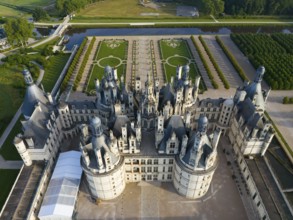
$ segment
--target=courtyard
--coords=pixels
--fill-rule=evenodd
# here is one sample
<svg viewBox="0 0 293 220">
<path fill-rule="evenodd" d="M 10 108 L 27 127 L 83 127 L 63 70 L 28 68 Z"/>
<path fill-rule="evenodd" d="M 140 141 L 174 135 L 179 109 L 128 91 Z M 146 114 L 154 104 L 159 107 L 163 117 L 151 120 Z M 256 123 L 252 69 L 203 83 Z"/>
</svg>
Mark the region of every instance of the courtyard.
<svg viewBox="0 0 293 220">
<path fill-rule="evenodd" d="M 175 219 L 198 219 L 209 220 L 218 219 L 233 220 L 237 216 L 238 220 L 248 219 L 242 200 L 232 176 L 230 168 L 227 164 L 226 158 L 221 147 L 218 149 L 219 161 L 219 165 L 214 175 L 212 183 L 208 192 L 203 198 L 196 200 L 187 199 L 179 195 L 175 190 L 171 182 L 146 182 L 128 183 L 122 195 L 116 199 L 107 201 L 100 201 L 97 204 L 91 200 L 86 185 L 85 177 L 82 181 L 77 203 L 77 213 L 75 217 L 78 219 Z"/>
</svg>

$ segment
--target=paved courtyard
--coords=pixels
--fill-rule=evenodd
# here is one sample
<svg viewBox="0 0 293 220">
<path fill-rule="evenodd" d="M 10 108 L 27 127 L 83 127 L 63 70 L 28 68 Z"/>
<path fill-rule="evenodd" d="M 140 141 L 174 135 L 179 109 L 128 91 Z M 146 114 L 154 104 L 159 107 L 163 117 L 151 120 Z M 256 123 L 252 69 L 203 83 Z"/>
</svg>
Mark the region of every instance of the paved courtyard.
<svg viewBox="0 0 293 220">
<path fill-rule="evenodd" d="M 212 184 L 206 196 L 198 200 L 191 200 L 184 198 L 177 193 L 171 183 L 151 182 L 147 182 L 131 183 L 127 185 L 122 195 L 118 199 L 107 201 L 102 201 L 97 205 L 90 201 L 90 197 L 85 186 L 85 180 L 83 180 L 77 203 L 77 219 L 175 219 L 194 219 L 211 220 L 216 219 L 235 220 L 233 219 L 241 220 L 248 219 L 239 193 L 236 185 L 234 181 L 231 177 L 231 172 L 221 148 L 218 148 L 220 162 L 213 179 Z"/>
</svg>

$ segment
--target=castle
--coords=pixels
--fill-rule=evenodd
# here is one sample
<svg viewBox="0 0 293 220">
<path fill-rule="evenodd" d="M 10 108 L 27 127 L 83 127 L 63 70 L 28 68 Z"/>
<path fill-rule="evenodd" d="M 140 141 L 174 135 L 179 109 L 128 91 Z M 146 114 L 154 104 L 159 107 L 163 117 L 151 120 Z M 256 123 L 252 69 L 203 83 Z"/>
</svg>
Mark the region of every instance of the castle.
<svg viewBox="0 0 293 220">
<path fill-rule="evenodd" d="M 149 75 L 144 85 L 137 78 L 134 89 L 127 89 L 122 76 L 119 82 L 117 70 L 109 66 L 105 67 L 104 76 L 101 81 L 95 80 L 96 96 L 94 100 L 76 100 L 57 103 L 49 93 L 45 93 L 34 84 L 29 71 L 24 71 L 24 77 L 27 85 L 27 89 L 22 110 L 25 119 L 23 123 L 23 133 L 15 136 L 14 143 L 25 164 L 29 166 L 35 161 L 39 160 L 54 161 L 58 155 L 61 143 L 65 139 L 70 139 L 78 135 L 80 136 L 81 165 L 86 177 L 92 198 L 108 200 L 118 197 L 123 191 L 127 182 L 152 181 L 159 181 L 172 182 L 175 188 L 180 195 L 193 199 L 202 197 L 208 190 L 218 163 L 217 152 L 218 143 L 221 135 L 227 135 L 234 149 L 246 156 L 255 155 L 264 155 L 273 137 L 274 133 L 271 122 L 264 116 L 265 104 L 269 93 L 261 89 L 261 82 L 265 71 L 264 67 L 258 68 L 256 80 L 250 83 L 246 83 L 237 89 L 233 98 L 201 99 L 199 93 L 200 78 L 196 78 L 194 83 L 189 77 L 189 65 L 178 67 L 176 77 L 160 88 L 158 80 Z"/>
</svg>

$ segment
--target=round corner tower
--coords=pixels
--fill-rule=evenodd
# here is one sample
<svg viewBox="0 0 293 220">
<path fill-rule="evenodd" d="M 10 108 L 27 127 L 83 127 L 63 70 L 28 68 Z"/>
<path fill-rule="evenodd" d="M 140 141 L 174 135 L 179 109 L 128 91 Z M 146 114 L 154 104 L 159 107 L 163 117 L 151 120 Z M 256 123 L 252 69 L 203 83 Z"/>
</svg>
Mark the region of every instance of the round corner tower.
<svg viewBox="0 0 293 220">
<path fill-rule="evenodd" d="M 97 199 L 108 200 L 113 199 L 119 196 L 123 191 L 125 187 L 124 168 L 124 159 L 119 153 L 117 145 L 117 141 L 114 137 L 108 138 L 103 132 L 101 121 L 98 117 L 94 117 L 91 121 L 90 125 L 86 127 L 84 125 L 81 130 L 81 142 L 80 146 L 82 153 L 81 165 L 84 171 L 86 178 L 88 182 L 90 191 L 93 198 Z"/>
</svg>

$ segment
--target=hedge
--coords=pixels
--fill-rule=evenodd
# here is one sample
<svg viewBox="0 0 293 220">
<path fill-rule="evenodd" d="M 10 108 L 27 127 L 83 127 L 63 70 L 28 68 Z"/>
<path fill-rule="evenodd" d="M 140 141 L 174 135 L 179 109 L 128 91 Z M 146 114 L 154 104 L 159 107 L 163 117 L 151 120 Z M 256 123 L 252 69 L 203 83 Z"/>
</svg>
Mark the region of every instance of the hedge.
<svg viewBox="0 0 293 220">
<path fill-rule="evenodd" d="M 242 80 L 245 81 L 249 81 L 249 80 L 243 70 L 238 63 L 235 58 L 230 51 L 229 51 L 221 40 L 219 36 L 216 36 L 216 40 L 228 58 L 232 64 Z"/>
<path fill-rule="evenodd" d="M 94 37 L 92 41 L 91 41 L 89 46 L 87 50 L 85 55 L 84 56 L 83 60 L 78 72 L 77 76 L 76 76 L 73 88 L 74 92 L 76 90 L 82 78 L 83 73 L 86 66 L 86 64 L 93 48 L 96 38 Z"/>
<path fill-rule="evenodd" d="M 65 90 L 69 80 L 70 80 L 71 77 L 77 65 L 82 52 L 88 40 L 88 38 L 85 38 L 81 44 L 76 54 L 69 67 L 66 75 L 61 85 L 61 91 L 63 91 Z"/>
<path fill-rule="evenodd" d="M 201 35 L 200 34 L 199 39 L 201 42 L 211 61 L 219 76 L 224 85 L 225 88 L 228 89 L 230 88 L 230 86 L 223 73 L 215 60 L 208 47 Z"/>
<path fill-rule="evenodd" d="M 191 39 L 197 51 L 204 66 L 207 72 L 208 76 L 211 81 L 212 85 L 215 89 L 218 89 L 219 86 L 218 85 L 214 79 L 214 78 L 208 65 L 200 49 L 198 44 L 197 43 L 194 37 L 195 36 L 191 36 Z"/>
</svg>

